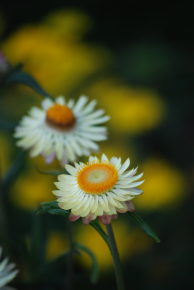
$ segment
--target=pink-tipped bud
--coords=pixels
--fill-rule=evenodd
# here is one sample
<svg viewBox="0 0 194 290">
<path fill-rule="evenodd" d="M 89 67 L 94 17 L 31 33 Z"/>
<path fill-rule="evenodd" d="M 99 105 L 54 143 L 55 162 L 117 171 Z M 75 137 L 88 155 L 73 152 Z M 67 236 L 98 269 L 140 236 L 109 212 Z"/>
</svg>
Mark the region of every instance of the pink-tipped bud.
<svg viewBox="0 0 194 290">
<path fill-rule="evenodd" d="M 99 216 L 99 218 L 100 222 L 106 225 L 111 223 L 112 217 L 112 215 L 102 215 L 104 216 Z"/>
<path fill-rule="evenodd" d="M 7 60 L 3 54 L 3 53 L 0 52 L 0 77 L 2 74 L 2 76 L 6 74 L 10 68 L 10 65 Z"/>
<path fill-rule="evenodd" d="M 82 222 L 85 224 L 89 224 L 94 218 L 94 216 L 93 215 L 89 215 L 86 217 L 82 218 Z"/>
<path fill-rule="evenodd" d="M 55 153 L 52 153 L 48 155 L 44 155 L 45 162 L 48 164 L 52 163 L 55 158 L 56 154 L 55 156 Z"/>
<path fill-rule="evenodd" d="M 119 215 L 115 214 L 111 216 L 112 218 L 112 220 L 114 220 L 118 218 L 118 216 Z"/>
<path fill-rule="evenodd" d="M 74 222 L 80 218 L 80 216 L 72 215 L 74 214 L 70 213 L 68 219 L 70 220 L 68 221 Z"/>
</svg>

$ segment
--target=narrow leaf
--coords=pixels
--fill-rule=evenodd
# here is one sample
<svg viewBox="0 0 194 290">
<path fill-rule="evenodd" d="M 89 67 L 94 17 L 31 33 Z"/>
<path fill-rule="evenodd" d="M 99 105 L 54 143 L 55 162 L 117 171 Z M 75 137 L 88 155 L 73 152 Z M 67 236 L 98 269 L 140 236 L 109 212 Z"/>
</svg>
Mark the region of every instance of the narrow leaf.
<svg viewBox="0 0 194 290">
<path fill-rule="evenodd" d="M 38 83 L 32 76 L 20 70 L 15 70 L 7 76 L 6 80 L 6 84 L 17 83 L 23 84 L 29 87 L 30 87 L 39 94 L 43 96 L 49 97 L 49 95 Z"/>
<path fill-rule="evenodd" d="M 49 175 L 57 176 L 61 174 L 65 174 L 65 170 L 53 170 L 49 171 L 40 169 L 37 167 L 36 166 L 37 171 L 42 174 Z"/>
<path fill-rule="evenodd" d="M 96 256 L 95 256 L 91 250 L 84 246 L 78 243 L 73 244 L 79 249 L 84 252 L 91 258 L 92 262 L 91 273 L 90 278 L 92 283 L 96 283 L 98 279 L 99 273 L 99 268 Z"/>
<path fill-rule="evenodd" d="M 141 216 L 140 216 L 135 212 L 127 212 L 127 213 L 145 233 L 150 237 L 156 242 L 159 243 L 160 241 L 159 237 L 157 235 L 147 223 L 143 220 Z"/>
</svg>

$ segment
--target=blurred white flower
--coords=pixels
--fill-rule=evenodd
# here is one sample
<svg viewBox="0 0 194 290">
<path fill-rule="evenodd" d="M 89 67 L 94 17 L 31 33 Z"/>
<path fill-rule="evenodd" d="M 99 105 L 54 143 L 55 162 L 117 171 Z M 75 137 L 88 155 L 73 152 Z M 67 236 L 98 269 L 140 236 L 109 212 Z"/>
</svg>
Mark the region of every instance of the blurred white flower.
<svg viewBox="0 0 194 290">
<path fill-rule="evenodd" d="M 79 156 L 88 155 L 91 151 L 95 151 L 99 148 L 96 142 L 108 139 L 107 138 L 107 128 L 100 125 L 109 120 L 109 117 L 104 115 L 104 110 L 95 110 L 96 102 L 95 100 L 88 103 L 88 98 L 82 95 L 76 103 L 71 98 L 67 103 L 64 97 L 58 97 L 55 102 L 47 98 L 42 103 L 42 109 L 35 107 L 31 109 L 28 116 L 24 117 L 17 128 L 16 127 L 15 137 L 20 139 L 17 143 L 19 146 L 25 149 L 29 149 L 31 157 L 39 156 L 39 154 L 43 155 L 48 163 L 52 162 L 55 157 L 63 164 L 65 163 L 75 161 Z"/>
<path fill-rule="evenodd" d="M 1 288 L 8 284 L 10 281 L 14 279 L 18 272 L 19 271 L 15 269 L 15 264 L 13 263 L 9 263 L 9 262 L 8 258 L 6 258 L 1 261 L 2 253 L 2 249 L 0 246 L 0 289 L 11 289 L 6 287 L 5 288 Z"/>
</svg>

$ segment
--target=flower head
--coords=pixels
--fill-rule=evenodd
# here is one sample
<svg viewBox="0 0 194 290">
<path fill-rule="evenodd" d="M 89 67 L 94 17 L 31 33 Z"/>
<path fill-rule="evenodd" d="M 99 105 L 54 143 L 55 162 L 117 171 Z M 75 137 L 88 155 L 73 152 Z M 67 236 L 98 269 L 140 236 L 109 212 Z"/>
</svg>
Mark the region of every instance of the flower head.
<svg viewBox="0 0 194 290">
<path fill-rule="evenodd" d="M 82 216 L 84 222 L 87 223 L 94 219 L 98 216 L 103 223 L 110 223 L 111 219 L 116 217 L 118 212 L 124 213 L 125 212 L 135 210 L 131 201 L 134 197 L 142 193 L 142 191 L 136 188 L 144 181 L 138 181 L 142 176 L 144 174 L 135 175 L 138 168 L 127 170 L 130 164 L 130 160 L 128 159 L 121 165 L 121 158 L 112 157 L 109 161 L 104 153 L 101 158 L 93 157 L 89 157 L 88 163 L 75 163 L 75 166 L 68 165 L 64 166 L 69 174 L 63 174 L 58 176 L 58 182 L 55 182 L 57 189 L 52 192 L 58 197 L 59 206 L 63 209 L 72 211 L 69 217 L 72 222 Z"/>
<path fill-rule="evenodd" d="M 58 97 L 55 102 L 47 98 L 42 103 L 42 109 L 35 107 L 31 109 L 28 116 L 24 117 L 17 128 L 16 127 L 15 137 L 20 139 L 17 144 L 24 149 L 30 149 L 30 154 L 32 158 L 40 154 L 44 156 L 47 162 L 50 163 L 56 157 L 61 163 L 65 163 L 68 161 L 75 161 L 77 157 L 84 155 L 89 155 L 90 152 L 98 150 L 98 146 L 95 141 L 101 141 L 106 139 L 106 127 L 100 125 L 108 121 L 109 117 L 104 115 L 104 110 L 95 110 L 96 102 L 95 100 L 88 103 L 88 98 L 82 95 L 76 103 L 71 98 L 67 103 L 64 97 Z"/>
<path fill-rule="evenodd" d="M 19 271 L 15 269 L 15 264 L 11 263 L 8 263 L 8 258 L 6 258 L 0 262 L 0 288 L 4 286 L 12 280 L 14 279 L 18 272 Z M 0 248 L 0 257 L 1 259 L 2 249 L 2 248 Z"/>
</svg>

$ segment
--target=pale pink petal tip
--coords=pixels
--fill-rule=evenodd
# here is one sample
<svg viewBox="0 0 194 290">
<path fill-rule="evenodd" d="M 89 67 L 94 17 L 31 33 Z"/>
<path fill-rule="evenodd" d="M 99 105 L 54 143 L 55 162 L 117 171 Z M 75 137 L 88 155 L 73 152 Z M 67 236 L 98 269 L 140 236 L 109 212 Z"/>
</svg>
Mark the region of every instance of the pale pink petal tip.
<svg viewBox="0 0 194 290">
<path fill-rule="evenodd" d="M 136 210 L 134 205 L 133 202 L 129 201 L 126 202 L 128 209 L 128 211 L 131 212 L 135 212 L 135 210 Z"/>
<path fill-rule="evenodd" d="M 60 159 L 60 163 L 62 167 L 66 167 L 64 166 L 68 163 L 68 159 L 65 157 L 63 157 L 61 161 Z"/>
<path fill-rule="evenodd" d="M 48 155 L 44 155 L 45 162 L 48 164 L 52 163 L 55 158 L 55 153 L 52 153 Z"/>
<path fill-rule="evenodd" d="M 118 218 L 118 216 L 119 215 L 115 214 L 111 216 L 112 218 L 112 220 L 114 220 Z"/>
<path fill-rule="evenodd" d="M 100 222 L 106 225 L 111 223 L 112 217 L 112 215 L 102 215 L 104 216 L 99 216 L 99 218 Z"/>
<path fill-rule="evenodd" d="M 82 218 L 82 222 L 85 224 L 89 224 L 93 219 L 93 216 L 89 215 L 89 216 Z"/>
<path fill-rule="evenodd" d="M 68 218 L 69 220 L 69 221 L 73 222 L 79 219 L 81 217 L 79 216 L 75 216 L 77 215 L 70 214 Z"/>
</svg>

